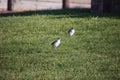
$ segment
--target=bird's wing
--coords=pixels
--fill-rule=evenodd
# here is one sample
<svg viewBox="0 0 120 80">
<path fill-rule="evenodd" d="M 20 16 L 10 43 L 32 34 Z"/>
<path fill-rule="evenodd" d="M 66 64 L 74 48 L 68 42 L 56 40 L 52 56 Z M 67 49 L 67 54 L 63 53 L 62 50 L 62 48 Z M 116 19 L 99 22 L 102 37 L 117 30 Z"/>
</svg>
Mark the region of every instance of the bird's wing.
<svg viewBox="0 0 120 80">
<path fill-rule="evenodd" d="M 51 45 L 52 45 L 58 41 L 56 40 L 52 42 Z"/>
<path fill-rule="evenodd" d="M 72 32 L 71 31 L 71 29 L 69 29 L 68 33 Z"/>
</svg>

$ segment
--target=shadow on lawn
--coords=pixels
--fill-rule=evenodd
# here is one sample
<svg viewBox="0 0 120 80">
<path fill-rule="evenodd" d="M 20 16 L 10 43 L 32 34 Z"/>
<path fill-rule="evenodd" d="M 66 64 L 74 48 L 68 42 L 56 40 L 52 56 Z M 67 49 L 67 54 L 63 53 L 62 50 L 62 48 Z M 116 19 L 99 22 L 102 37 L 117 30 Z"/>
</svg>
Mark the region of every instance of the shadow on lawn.
<svg viewBox="0 0 120 80">
<path fill-rule="evenodd" d="M 78 9 L 74 8 L 76 9 L 65 9 L 51 10 L 46 10 L 32 11 L 17 12 L 4 13 L 0 13 L 0 17 L 16 16 L 24 16 L 39 15 L 67 15 L 69 17 L 73 18 L 77 18 L 92 17 L 108 17 L 120 19 L 120 14 L 116 13 L 92 13 L 91 14 L 90 9 Z M 58 17 L 56 18 L 62 18 L 62 16 Z"/>
</svg>

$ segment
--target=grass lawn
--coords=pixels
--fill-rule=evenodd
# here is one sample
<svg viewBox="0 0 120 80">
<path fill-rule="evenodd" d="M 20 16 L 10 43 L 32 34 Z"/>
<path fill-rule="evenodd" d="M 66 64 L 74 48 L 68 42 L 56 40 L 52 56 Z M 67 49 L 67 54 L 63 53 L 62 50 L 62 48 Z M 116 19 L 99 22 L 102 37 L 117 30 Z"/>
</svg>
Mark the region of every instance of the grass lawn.
<svg viewBox="0 0 120 80">
<path fill-rule="evenodd" d="M 112 14 L 106 13 L 102 14 L 98 13 L 92 13 L 91 14 L 89 10 L 69 9 L 71 10 L 61 10 L 43 11 L 29 12 L 17 13 L 11 14 L 13 13 L 5 14 L 0 14 L 0 80 L 120 80 L 120 15 L 118 14 Z M 61 38 L 61 43 L 59 47 L 55 50 L 50 44 L 54 40 L 59 37 Z M 67 33 L 68 29 L 72 28 L 70 27 L 75 27 L 76 32 L 72 38 L 70 39 Z"/>
</svg>

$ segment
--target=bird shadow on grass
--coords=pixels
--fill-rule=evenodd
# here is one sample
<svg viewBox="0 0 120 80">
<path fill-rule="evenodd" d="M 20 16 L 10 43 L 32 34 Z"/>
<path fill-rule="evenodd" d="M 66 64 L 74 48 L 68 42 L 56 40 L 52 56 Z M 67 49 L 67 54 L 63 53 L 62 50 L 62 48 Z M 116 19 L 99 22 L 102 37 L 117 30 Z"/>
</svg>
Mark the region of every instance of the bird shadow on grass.
<svg viewBox="0 0 120 80">
<path fill-rule="evenodd" d="M 0 17 L 16 16 L 25 16 L 40 15 L 55 15 L 53 16 L 60 15 L 66 15 L 64 16 L 59 16 L 55 17 L 59 19 L 60 18 L 66 17 L 65 16 L 67 17 L 74 18 L 84 18 L 88 17 L 86 18 L 93 17 L 97 17 L 101 18 L 102 17 L 106 17 L 120 19 L 120 14 L 116 13 L 93 13 L 89 10 L 91 9 L 81 9 L 75 8 L 73 9 L 63 9 L 49 10 L 44 10 L 30 11 L 16 12 L 2 13 L 0 13 Z"/>
</svg>

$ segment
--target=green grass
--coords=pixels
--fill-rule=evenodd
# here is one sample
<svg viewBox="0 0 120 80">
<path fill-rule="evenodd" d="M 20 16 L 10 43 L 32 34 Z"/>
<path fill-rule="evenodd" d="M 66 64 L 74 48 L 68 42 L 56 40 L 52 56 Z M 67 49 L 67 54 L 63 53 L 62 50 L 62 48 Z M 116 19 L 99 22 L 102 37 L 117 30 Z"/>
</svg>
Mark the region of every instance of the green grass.
<svg viewBox="0 0 120 80">
<path fill-rule="evenodd" d="M 87 10 L 71 9 L 69 10 L 64 10 L 42 11 L 18 13 L 0 14 L 0 80 L 120 80 L 120 15 L 116 14 L 110 14 L 106 13 L 102 14 L 98 13 L 91 13 Z M 61 44 L 56 50 L 52 48 L 50 44 L 54 40 L 59 37 L 61 38 Z M 75 35 L 70 39 L 67 34 L 68 29 L 72 27 L 74 27 L 76 31 Z"/>
</svg>

